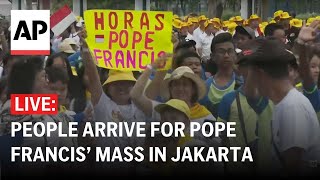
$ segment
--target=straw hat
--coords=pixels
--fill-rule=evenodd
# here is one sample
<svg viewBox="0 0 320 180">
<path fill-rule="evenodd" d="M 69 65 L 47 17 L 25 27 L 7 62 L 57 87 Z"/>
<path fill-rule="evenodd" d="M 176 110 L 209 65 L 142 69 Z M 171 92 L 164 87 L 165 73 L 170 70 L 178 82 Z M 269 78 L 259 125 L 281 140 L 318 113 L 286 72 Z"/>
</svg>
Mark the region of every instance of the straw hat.
<svg viewBox="0 0 320 180">
<path fill-rule="evenodd" d="M 172 99 L 166 102 L 167 103 L 160 104 L 155 107 L 155 111 L 160 112 L 158 113 L 162 113 L 167 107 L 169 107 L 173 108 L 183 113 L 190 119 L 191 117 L 190 109 L 187 104 L 183 101 L 178 99 Z"/>
<path fill-rule="evenodd" d="M 114 70 L 110 70 L 109 73 L 109 75 L 107 79 L 103 84 L 103 86 L 104 86 L 112 82 L 119 81 L 131 81 L 136 82 L 136 80 L 134 76 L 133 75 L 132 71 L 124 71 Z"/>
<path fill-rule="evenodd" d="M 165 77 L 164 83 L 162 87 L 161 96 L 167 99 L 171 98 L 170 97 L 169 85 L 171 81 L 177 80 L 183 77 L 189 78 L 191 80 L 196 84 L 198 93 L 198 100 L 202 99 L 206 94 L 207 92 L 206 86 L 204 82 L 200 77 L 195 75 L 194 73 L 189 67 L 185 66 L 181 66 L 174 70 L 170 76 L 166 78 Z"/>
</svg>

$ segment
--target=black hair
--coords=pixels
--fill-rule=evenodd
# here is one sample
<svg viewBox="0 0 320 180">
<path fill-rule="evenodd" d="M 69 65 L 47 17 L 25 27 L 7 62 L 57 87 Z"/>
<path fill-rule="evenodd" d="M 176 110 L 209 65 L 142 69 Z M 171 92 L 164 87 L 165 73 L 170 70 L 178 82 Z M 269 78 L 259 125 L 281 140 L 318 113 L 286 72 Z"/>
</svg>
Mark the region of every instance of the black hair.
<svg viewBox="0 0 320 180">
<path fill-rule="evenodd" d="M 8 87 L 7 98 L 10 99 L 10 95 L 13 94 L 29 94 L 33 93 L 33 89 L 35 82 L 36 75 L 43 70 L 43 61 L 40 57 L 36 56 L 29 57 L 27 56 L 21 56 L 13 65 L 8 77 Z"/>
<path fill-rule="evenodd" d="M 51 67 L 53 64 L 55 59 L 57 58 L 61 58 L 66 64 L 67 68 L 67 72 L 70 79 L 71 79 L 72 75 L 73 77 L 71 66 L 66 55 L 62 52 L 54 54 L 50 56 L 49 56 L 46 62 L 46 68 L 49 67 Z"/>
<path fill-rule="evenodd" d="M 198 102 L 199 96 L 199 94 L 197 86 L 195 82 L 189 78 L 188 78 L 192 83 L 192 87 L 195 91 L 191 98 L 191 103 L 195 103 Z M 168 87 L 171 88 L 172 86 L 172 82 L 174 81 L 172 81 L 170 82 Z M 171 92 L 170 95 L 170 99 L 174 99 L 171 97 Z"/>
<path fill-rule="evenodd" d="M 266 37 L 270 36 L 274 36 L 273 35 L 275 31 L 281 29 L 279 30 L 284 30 L 283 26 L 275 23 L 271 24 L 268 24 L 265 28 L 264 33 Z"/>
<path fill-rule="evenodd" d="M 173 64 L 173 69 L 175 69 L 181 66 L 182 66 L 182 65 L 186 58 L 193 57 L 195 57 L 199 59 L 199 62 L 201 62 L 201 58 L 200 57 L 196 52 L 188 50 L 183 50 L 175 59 L 175 60 Z"/>
<path fill-rule="evenodd" d="M 233 44 L 234 47 L 234 45 L 232 35 L 229 33 L 220 33 L 222 34 L 218 34 L 215 38 L 213 38 L 211 45 L 211 51 L 212 53 L 215 52 L 215 47 L 217 44 L 226 43 L 224 42 L 229 42 Z"/>
<path fill-rule="evenodd" d="M 196 47 L 196 42 L 193 40 L 185 41 L 187 40 L 182 40 L 182 42 L 181 40 L 177 46 L 174 51 L 177 52 L 182 49 L 188 49 L 192 47 L 196 52 L 196 49 L 195 45 Z"/>
<path fill-rule="evenodd" d="M 64 84 L 67 84 L 69 80 L 68 76 L 66 72 L 62 67 L 57 67 L 54 66 L 46 68 L 46 72 L 48 77 L 49 82 L 51 83 L 55 83 L 59 81 L 60 81 Z"/>
</svg>

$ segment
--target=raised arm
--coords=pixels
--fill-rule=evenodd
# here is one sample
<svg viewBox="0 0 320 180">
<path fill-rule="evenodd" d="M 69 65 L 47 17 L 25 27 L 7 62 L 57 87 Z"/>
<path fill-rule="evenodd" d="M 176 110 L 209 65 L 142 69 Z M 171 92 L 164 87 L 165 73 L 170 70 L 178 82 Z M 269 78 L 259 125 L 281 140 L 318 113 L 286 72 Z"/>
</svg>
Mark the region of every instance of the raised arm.
<svg viewBox="0 0 320 180">
<path fill-rule="evenodd" d="M 167 71 L 157 71 L 154 78 L 146 89 L 145 91 L 145 95 L 149 98 L 153 100 L 157 98 L 156 97 L 160 95 L 160 90 L 159 86 L 161 86 L 161 84 L 162 84 L 166 74 L 167 74 Z"/>
<path fill-rule="evenodd" d="M 100 82 L 100 78 L 95 64 L 93 60 L 93 58 L 89 50 L 88 46 L 86 42 L 82 37 L 81 40 L 82 46 L 81 51 L 81 55 L 85 69 L 85 73 L 88 75 L 89 83 L 88 89 L 91 94 L 91 96 L 92 104 L 95 105 L 97 104 L 103 92 L 103 90 Z"/>
<path fill-rule="evenodd" d="M 131 99 L 137 107 L 141 110 L 149 117 L 153 116 L 152 115 L 153 108 L 151 99 L 150 99 L 144 95 L 144 89 L 146 85 L 150 75 L 151 75 L 152 71 L 158 69 L 158 67 L 162 67 L 163 63 L 169 58 L 169 55 L 164 55 L 156 60 L 152 65 L 148 65 L 148 68 L 144 71 L 135 84 L 133 88 L 130 93 Z"/>
<path fill-rule="evenodd" d="M 299 66 L 299 70 L 300 76 L 302 79 L 304 88 L 308 88 L 312 87 L 315 83 L 310 72 L 309 62 L 312 57 L 312 53 L 310 53 L 312 46 L 310 46 L 306 47 L 306 43 L 312 44 L 312 41 L 314 41 L 316 37 L 316 30 L 318 26 L 319 28 L 319 21 L 315 21 L 308 27 L 303 27 L 300 31 L 299 35 L 295 44 L 295 49 L 299 55 L 299 62 L 300 62 Z"/>
</svg>

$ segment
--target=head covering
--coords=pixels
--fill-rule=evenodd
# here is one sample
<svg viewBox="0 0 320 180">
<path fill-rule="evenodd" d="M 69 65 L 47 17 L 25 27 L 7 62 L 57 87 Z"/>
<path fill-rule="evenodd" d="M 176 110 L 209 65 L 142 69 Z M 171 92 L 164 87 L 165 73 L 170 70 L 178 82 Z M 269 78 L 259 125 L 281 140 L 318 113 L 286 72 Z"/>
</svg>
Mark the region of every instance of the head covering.
<svg viewBox="0 0 320 180">
<path fill-rule="evenodd" d="M 303 23 L 304 22 L 300 19 L 293 19 L 290 21 L 290 25 L 294 27 L 301 28 Z"/>
<path fill-rule="evenodd" d="M 228 25 L 228 29 L 229 33 L 231 33 L 233 35 L 236 27 L 239 26 L 234 22 L 230 22 Z"/>
<path fill-rule="evenodd" d="M 213 19 L 209 20 L 217 26 L 221 27 L 221 20 L 218 18 L 211 18 Z"/>
<path fill-rule="evenodd" d="M 173 15 L 173 19 L 179 19 L 179 16 L 175 14 Z"/>
<path fill-rule="evenodd" d="M 274 17 L 272 18 L 276 18 L 280 17 L 283 12 L 283 10 L 279 10 L 275 12 L 274 13 Z"/>
<path fill-rule="evenodd" d="M 241 16 L 235 16 L 234 18 L 234 22 L 240 22 L 244 21 L 244 18 L 243 20 Z"/>
<path fill-rule="evenodd" d="M 261 19 L 258 15 L 254 14 L 252 14 L 249 19 L 248 21 L 250 22 L 252 20 L 257 20 L 261 21 Z"/>
<path fill-rule="evenodd" d="M 311 17 L 309 18 L 308 19 L 306 25 L 307 26 L 309 26 L 312 22 L 316 20 L 316 18 L 315 17 Z"/>
<path fill-rule="evenodd" d="M 210 24 L 214 25 L 212 24 L 214 23 L 210 20 L 207 20 L 204 24 L 204 25 L 206 29 L 209 25 Z"/>
<path fill-rule="evenodd" d="M 250 39 L 255 39 L 255 33 L 253 29 L 249 27 L 247 27 L 237 26 L 236 29 L 236 33 L 245 34 L 243 35 L 248 35 L 252 38 Z"/>
<path fill-rule="evenodd" d="M 172 25 L 174 25 L 172 26 L 178 29 L 182 28 L 181 27 L 181 23 L 183 22 L 178 19 L 173 19 Z"/>
<path fill-rule="evenodd" d="M 189 21 L 193 23 L 198 23 L 198 21 L 199 23 L 198 18 L 194 17 L 190 17 L 192 18 L 189 18 Z"/>
<path fill-rule="evenodd" d="M 169 83 L 172 81 L 177 80 L 183 77 L 185 77 L 191 80 L 196 84 L 198 93 L 198 100 L 202 99 L 206 94 L 207 91 L 206 86 L 202 79 L 200 79 L 200 77 L 194 74 L 194 73 L 189 67 L 185 66 L 181 66 L 174 70 L 171 75 L 164 80 L 164 85 L 162 86 L 162 90 L 161 92 L 163 97 L 167 99 L 171 98 L 170 97 Z"/>
<path fill-rule="evenodd" d="M 288 12 L 283 12 L 282 14 L 281 12 L 280 19 L 291 19 L 292 18 L 289 14 Z"/>
<path fill-rule="evenodd" d="M 190 25 L 186 22 L 181 22 L 180 26 L 181 24 L 181 28 L 186 27 L 188 27 Z"/>
<path fill-rule="evenodd" d="M 207 20 L 206 16 L 204 15 L 202 15 L 198 17 L 198 21 L 201 22 L 199 21 L 203 21 Z"/>
<path fill-rule="evenodd" d="M 187 104 L 183 101 L 178 99 L 172 99 L 166 102 L 167 103 L 160 104 L 155 107 L 155 111 L 160 112 L 158 113 L 162 113 L 167 107 L 170 107 L 175 109 L 183 113 L 190 119 L 191 115 L 190 114 L 190 109 Z"/>
<path fill-rule="evenodd" d="M 59 49 L 61 52 L 70 53 L 74 53 L 76 52 L 72 47 L 71 45 L 77 45 L 74 39 L 70 38 L 65 38 L 67 39 L 64 39 L 62 43 L 59 45 Z"/>
<path fill-rule="evenodd" d="M 112 82 L 119 81 L 131 81 L 136 82 L 136 80 L 134 76 L 133 75 L 132 71 L 124 71 L 114 70 L 110 70 L 109 73 L 107 80 L 103 83 L 103 87 L 104 86 Z"/>
<path fill-rule="evenodd" d="M 277 22 L 273 19 L 268 23 L 271 24 L 275 24 Z"/>
</svg>

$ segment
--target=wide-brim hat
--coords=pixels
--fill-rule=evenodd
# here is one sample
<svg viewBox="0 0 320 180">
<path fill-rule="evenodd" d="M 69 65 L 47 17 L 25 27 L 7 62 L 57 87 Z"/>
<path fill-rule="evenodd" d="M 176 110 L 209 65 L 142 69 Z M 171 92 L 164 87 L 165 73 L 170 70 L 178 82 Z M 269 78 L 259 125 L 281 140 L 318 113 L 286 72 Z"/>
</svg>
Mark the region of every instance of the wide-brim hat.
<svg viewBox="0 0 320 180">
<path fill-rule="evenodd" d="M 202 99 L 206 94 L 207 93 L 207 89 L 205 84 L 204 82 L 199 76 L 195 75 L 193 71 L 187 66 L 181 66 L 174 70 L 169 77 L 165 78 L 162 88 L 161 95 L 163 97 L 166 99 L 168 99 L 170 98 L 170 94 L 169 85 L 171 81 L 177 80 L 183 77 L 187 78 L 191 80 L 196 84 L 197 88 L 198 96 L 198 100 Z"/>
<path fill-rule="evenodd" d="M 126 71 L 114 70 L 110 70 L 109 73 L 109 75 L 107 79 L 103 84 L 103 86 L 104 86 L 110 83 L 118 81 L 130 81 L 135 82 L 137 81 L 133 75 L 132 71 Z"/>
<path fill-rule="evenodd" d="M 158 113 L 162 113 L 165 109 L 169 107 L 177 110 L 185 114 L 190 120 L 191 116 L 190 113 L 191 115 L 190 109 L 187 104 L 183 101 L 178 99 L 172 99 L 166 102 L 167 103 L 160 104 L 154 107 L 156 108 L 154 108 Z"/>
</svg>

